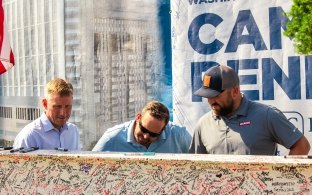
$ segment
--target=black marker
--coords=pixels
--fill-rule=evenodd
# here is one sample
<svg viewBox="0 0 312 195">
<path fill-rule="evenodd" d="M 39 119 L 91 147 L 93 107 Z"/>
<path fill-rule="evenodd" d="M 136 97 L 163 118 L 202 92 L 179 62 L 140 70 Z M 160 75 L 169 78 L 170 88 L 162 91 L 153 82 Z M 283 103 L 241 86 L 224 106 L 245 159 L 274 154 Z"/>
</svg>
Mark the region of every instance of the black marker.
<svg viewBox="0 0 312 195">
<path fill-rule="evenodd" d="M 62 151 L 68 151 L 68 149 L 62 148 L 55 148 L 55 150 Z"/>
<path fill-rule="evenodd" d="M 284 158 L 291 159 L 312 159 L 312 156 L 310 155 L 287 155 L 285 156 L 284 157 Z"/>
<path fill-rule="evenodd" d="M 155 154 L 155 152 L 144 152 L 142 153 L 138 152 L 134 152 L 132 153 L 124 153 L 125 156 L 154 156 Z"/>
<path fill-rule="evenodd" d="M 40 148 L 38 147 L 29 147 L 31 148 L 27 148 L 20 150 L 21 153 L 25 153 L 37 150 Z"/>
<path fill-rule="evenodd" d="M 22 147 L 15 149 L 11 149 L 10 152 L 11 153 L 17 152 L 25 148 L 23 147 Z"/>
<path fill-rule="evenodd" d="M 14 147 L 0 147 L 0 151 L 3 150 L 10 150 Z"/>
</svg>

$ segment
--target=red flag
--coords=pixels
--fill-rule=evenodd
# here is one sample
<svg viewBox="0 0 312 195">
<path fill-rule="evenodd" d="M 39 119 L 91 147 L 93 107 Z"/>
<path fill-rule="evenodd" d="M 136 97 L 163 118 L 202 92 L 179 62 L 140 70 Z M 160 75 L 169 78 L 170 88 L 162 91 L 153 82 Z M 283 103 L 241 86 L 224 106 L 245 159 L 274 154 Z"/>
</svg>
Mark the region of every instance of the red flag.
<svg viewBox="0 0 312 195">
<path fill-rule="evenodd" d="M 9 41 L 8 32 L 5 25 L 4 12 L 4 10 L 2 4 L 2 0 L 0 0 L 0 74 L 4 73 L 12 67 L 14 66 L 14 57 Z"/>
</svg>

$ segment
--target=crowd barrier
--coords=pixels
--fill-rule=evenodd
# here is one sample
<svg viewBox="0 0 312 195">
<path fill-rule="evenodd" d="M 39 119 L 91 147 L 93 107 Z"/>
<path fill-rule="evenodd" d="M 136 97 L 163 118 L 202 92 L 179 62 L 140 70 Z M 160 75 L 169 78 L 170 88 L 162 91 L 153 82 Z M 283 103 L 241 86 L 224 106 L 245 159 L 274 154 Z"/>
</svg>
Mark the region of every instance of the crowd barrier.
<svg viewBox="0 0 312 195">
<path fill-rule="evenodd" d="M 278 156 L 207 155 L 181 154 L 126 153 L 73 152 L 39 150 L 28 153 L 2 151 L 0 155 L 0 194 L 128 194 L 202 194 L 312 194 L 312 160 L 307 156 L 286 157 Z"/>
</svg>

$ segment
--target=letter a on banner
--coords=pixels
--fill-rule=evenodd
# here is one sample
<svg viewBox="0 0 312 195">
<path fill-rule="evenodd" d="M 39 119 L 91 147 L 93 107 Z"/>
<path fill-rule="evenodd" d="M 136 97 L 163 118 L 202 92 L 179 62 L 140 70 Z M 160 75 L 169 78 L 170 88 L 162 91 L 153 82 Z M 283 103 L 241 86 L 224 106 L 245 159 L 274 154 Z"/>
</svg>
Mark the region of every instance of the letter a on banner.
<svg viewBox="0 0 312 195">
<path fill-rule="evenodd" d="M 2 4 L 2 0 L 0 0 L 0 75 L 8 70 L 12 67 L 14 66 L 14 56 L 12 50 L 10 46 L 8 34 L 5 23 L 4 12 L 4 10 Z"/>
</svg>

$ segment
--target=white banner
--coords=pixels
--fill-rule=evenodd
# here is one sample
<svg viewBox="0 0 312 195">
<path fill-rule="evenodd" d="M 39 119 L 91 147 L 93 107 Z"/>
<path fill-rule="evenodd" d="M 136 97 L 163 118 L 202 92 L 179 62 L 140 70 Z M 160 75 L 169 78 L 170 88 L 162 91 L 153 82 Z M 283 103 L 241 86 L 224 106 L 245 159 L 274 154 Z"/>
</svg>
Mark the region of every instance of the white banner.
<svg viewBox="0 0 312 195">
<path fill-rule="evenodd" d="M 211 109 L 206 99 L 192 95 L 201 86 L 203 73 L 210 67 L 216 64 L 222 64 L 230 66 L 239 73 L 242 91 L 249 99 L 275 106 L 285 113 L 288 119 L 292 122 L 302 131 L 312 144 L 312 56 L 304 56 L 296 54 L 293 47 L 293 42 L 287 37 L 283 35 L 287 23 L 290 19 L 284 14 L 290 10 L 293 1 L 264 0 L 260 1 L 246 0 L 171 0 L 172 42 L 173 92 L 173 118 L 174 122 L 185 125 L 192 134 L 196 123 L 200 117 Z"/>
</svg>

